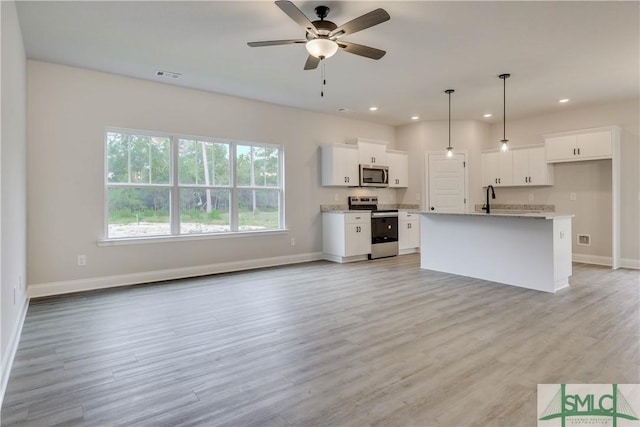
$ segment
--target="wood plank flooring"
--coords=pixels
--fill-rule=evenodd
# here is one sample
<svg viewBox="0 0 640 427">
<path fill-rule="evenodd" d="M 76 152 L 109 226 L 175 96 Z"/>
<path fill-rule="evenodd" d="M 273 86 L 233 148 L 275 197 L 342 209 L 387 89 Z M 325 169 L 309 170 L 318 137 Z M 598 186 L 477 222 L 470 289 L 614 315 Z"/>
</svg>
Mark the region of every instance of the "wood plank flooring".
<svg viewBox="0 0 640 427">
<path fill-rule="evenodd" d="M 536 387 L 538 383 L 640 383 L 639 272 L 575 264 L 570 287 L 554 295 L 420 269 L 418 255 L 405 256 L 344 265 L 322 262 L 107 290 L 31 301 L 2 409 L 2 426 L 86 425 L 91 426 L 385 426 L 536 426 Z"/>
</svg>

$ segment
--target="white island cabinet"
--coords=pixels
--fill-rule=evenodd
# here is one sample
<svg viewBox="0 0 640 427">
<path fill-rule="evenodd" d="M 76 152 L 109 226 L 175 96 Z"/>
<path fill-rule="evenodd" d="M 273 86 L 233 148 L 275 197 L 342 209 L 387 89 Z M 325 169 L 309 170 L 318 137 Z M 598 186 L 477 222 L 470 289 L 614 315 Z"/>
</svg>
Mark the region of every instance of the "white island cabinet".
<svg viewBox="0 0 640 427">
<path fill-rule="evenodd" d="M 545 214 L 488 214 L 482 213 L 452 214 L 421 212 L 421 268 L 481 279 L 499 283 L 553 293 L 560 289 L 569 285 L 568 279 L 572 272 L 571 224 L 573 215 Z"/>
</svg>

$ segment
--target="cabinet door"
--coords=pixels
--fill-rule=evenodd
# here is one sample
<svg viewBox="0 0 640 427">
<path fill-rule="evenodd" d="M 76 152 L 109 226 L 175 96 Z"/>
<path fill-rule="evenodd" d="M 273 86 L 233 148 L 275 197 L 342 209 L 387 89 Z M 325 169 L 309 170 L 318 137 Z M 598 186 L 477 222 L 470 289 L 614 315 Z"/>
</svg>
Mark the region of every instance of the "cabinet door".
<svg viewBox="0 0 640 427">
<path fill-rule="evenodd" d="M 576 150 L 576 135 L 570 135 L 568 136 L 564 136 L 547 138 L 545 142 L 546 154 L 546 160 L 549 162 L 571 160 L 575 160 L 574 150 Z"/>
<path fill-rule="evenodd" d="M 322 153 L 322 186 L 358 186 L 359 182 L 358 155 L 358 151 L 357 147 L 345 145 L 333 144 L 329 145 L 323 145 L 321 149 Z"/>
<path fill-rule="evenodd" d="M 359 163 L 367 165 L 380 165 L 387 166 L 386 144 L 382 142 L 368 142 L 358 141 L 359 159 Z"/>
<path fill-rule="evenodd" d="M 524 150 L 528 152 L 528 166 L 529 174 L 528 185 L 547 185 L 552 183 L 549 169 L 553 166 L 547 165 L 545 154 L 545 148 L 542 147 Z M 515 175 L 515 151 L 514 153 L 514 177 Z"/>
<path fill-rule="evenodd" d="M 371 253 L 371 221 L 369 220 L 366 222 L 360 224 L 360 228 L 358 234 L 358 251 L 357 255 L 363 255 Z"/>
<path fill-rule="evenodd" d="M 359 173 L 358 154 L 358 150 L 351 149 L 347 149 L 342 152 L 342 156 L 344 160 L 342 167 L 342 174 L 346 179 L 348 186 L 355 187 L 359 186 Z"/>
<path fill-rule="evenodd" d="M 482 154 L 483 186 L 493 185 L 494 187 L 501 186 L 508 186 L 513 184 L 513 179 L 512 152 L 496 152 L 484 153 Z"/>
<path fill-rule="evenodd" d="M 345 245 L 345 252 L 344 256 L 349 256 L 369 254 L 371 251 L 371 222 L 369 213 L 363 213 L 359 214 L 353 213 L 344 214 L 345 227 L 344 231 Z"/>
<path fill-rule="evenodd" d="M 497 153 L 482 153 L 482 173 L 483 178 L 482 180 L 484 188 L 489 185 L 497 185 L 498 181 L 498 160 Z"/>
<path fill-rule="evenodd" d="M 529 164 L 529 150 L 522 149 L 520 150 L 514 150 L 512 153 L 513 177 L 513 185 L 519 186 L 520 185 L 528 185 L 530 175 Z"/>
<path fill-rule="evenodd" d="M 498 152 L 498 186 L 508 186 L 513 184 L 513 167 L 512 152 Z"/>
<path fill-rule="evenodd" d="M 408 187 L 408 154 L 404 153 L 387 152 L 387 158 L 389 169 L 389 187 L 393 187 L 397 188 L 404 187 Z"/>
<path fill-rule="evenodd" d="M 581 157 L 594 158 L 610 158 L 612 155 L 612 144 L 611 131 L 607 130 L 579 135 L 577 135 L 577 141 L 576 146 L 577 150 L 577 155 Z"/>
</svg>

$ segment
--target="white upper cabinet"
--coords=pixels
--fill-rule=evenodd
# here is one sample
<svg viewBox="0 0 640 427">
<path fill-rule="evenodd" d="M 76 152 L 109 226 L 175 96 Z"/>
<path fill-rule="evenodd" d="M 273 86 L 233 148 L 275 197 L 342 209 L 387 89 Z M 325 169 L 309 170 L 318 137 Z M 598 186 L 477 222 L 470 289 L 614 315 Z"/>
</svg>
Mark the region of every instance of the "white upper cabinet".
<svg viewBox="0 0 640 427">
<path fill-rule="evenodd" d="M 522 185 L 528 186 L 553 185 L 553 169 L 552 165 L 547 164 L 545 154 L 545 147 L 536 147 L 534 148 L 520 149 L 512 151 L 513 167 L 513 185 L 519 186 Z"/>
<path fill-rule="evenodd" d="M 494 187 L 503 186 L 528 186 L 553 185 L 553 166 L 547 164 L 544 146 L 533 146 L 513 149 L 507 152 L 494 151 L 482 153 L 483 180 L 483 186 L 493 185 Z"/>
<path fill-rule="evenodd" d="M 334 186 L 357 187 L 359 184 L 358 147 L 346 144 L 329 144 L 321 146 L 321 150 L 322 186 Z"/>
<path fill-rule="evenodd" d="M 408 187 L 408 153 L 406 152 L 394 150 L 387 150 L 386 154 L 389 170 L 389 187 L 401 188 Z"/>
<path fill-rule="evenodd" d="M 349 141 L 349 143 L 358 145 L 358 153 L 359 164 L 368 165 L 377 165 L 388 166 L 387 157 L 387 143 L 382 141 L 378 141 L 360 138 Z"/>
<path fill-rule="evenodd" d="M 512 185 L 513 176 L 512 153 L 510 152 L 494 152 L 482 153 L 483 186 L 493 185 L 494 187 L 501 186 L 508 186 Z"/>
<path fill-rule="evenodd" d="M 619 128 L 614 126 L 608 127 L 546 135 L 545 137 L 546 155 L 546 161 L 550 163 L 559 162 L 569 162 L 587 160 L 608 159 L 612 158 L 614 140 L 619 139 Z"/>
</svg>

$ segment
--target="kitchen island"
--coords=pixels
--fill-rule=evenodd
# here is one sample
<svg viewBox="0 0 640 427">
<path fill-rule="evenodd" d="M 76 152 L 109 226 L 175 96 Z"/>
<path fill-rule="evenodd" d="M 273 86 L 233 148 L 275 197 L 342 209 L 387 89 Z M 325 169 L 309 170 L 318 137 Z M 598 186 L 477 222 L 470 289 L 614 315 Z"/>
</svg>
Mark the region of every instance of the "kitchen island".
<svg viewBox="0 0 640 427">
<path fill-rule="evenodd" d="M 571 220 L 573 216 L 551 213 L 490 213 L 443 213 L 421 212 L 421 268 L 465 276 L 552 293 L 569 285 L 568 279 L 572 272 Z"/>
</svg>

